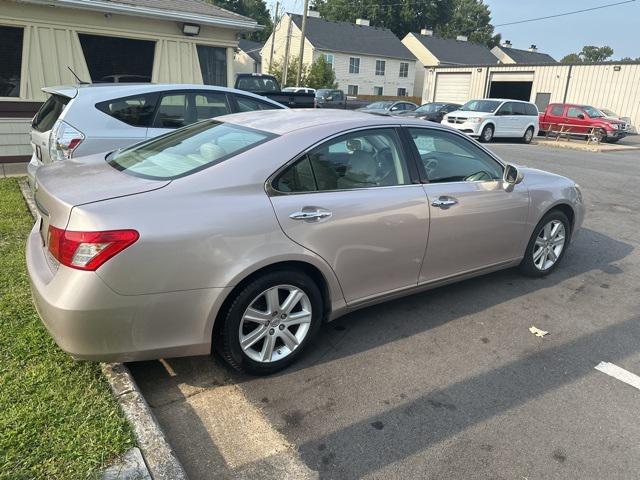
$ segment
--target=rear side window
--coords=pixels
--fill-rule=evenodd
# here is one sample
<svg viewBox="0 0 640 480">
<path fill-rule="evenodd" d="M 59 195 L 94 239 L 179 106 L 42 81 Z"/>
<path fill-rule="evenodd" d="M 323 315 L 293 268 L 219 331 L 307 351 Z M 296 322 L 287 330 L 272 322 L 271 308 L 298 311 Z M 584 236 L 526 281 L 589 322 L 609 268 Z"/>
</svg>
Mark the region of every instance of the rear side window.
<svg viewBox="0 0 640 480">
<path fill-rule="evenodd" d="M 519 115 L 523 116 L 526 115 L 525 104 L 523 103 L 515 102 L 513 103 L 512 104 L 513 114 L 515 115 Z"/>
<path fill-rule="evenodd" d="M 273 134 L 228 123 L 223 123 L 213 120 L 206 120 L 138 144 L 113 154 L 109 159 L 109 163 L 115 168 L 133 175 L 145 178 L 167 180 L 182 177 L 216 164 L 257 146 L 275 137 Z"/>
<path fill-rule="evenodd" d="M 150 127 L 157 101 L 157 94 L 146 94 L 137 96 L 127 97 L 110 100 L 96 104 L 97 109 L 110 116 L 129 125 L 136 127 Z"/>
<path fill-rule="evenodd" d="M 528 103 L 526 103 L 525 105 L 524 103 L 526 115 L 531 116 L 538 116 L 539 113 L 537 108 L 534 104 Z"/>
<path fill-rule="evenodd" d="M 161 100 L 153 124 L 153 128 L 179 128 L 194 122 L 189 117 L 187 102 L 187 94 L 176 94 L 164 95 Z"/>
<path fill-rule="evenodd" d="M 228 104 L 226 93 L 199 93 L 195 94 L 195 98 L 196 120 L 199 121 L 223 115 L 229 114 L 231 111 Z"/>
<path fill-rule="evenodd" d="M 52 95 L 41 107 L 35 116 L 32 123 L 32 127 L 39 132 L 45 132 L 51 130 L 51 129 L 62 113 L 70 100 L 70 98 L 59 95 Z"/>
<path fill-rule="evenodd" d="M 259 110 L 269 110 L 281 108 L 272 104 L 248 97 L 239 95 L 235 96 L 239 112 L 243 112 Z"/>
<path fill-rule="evenodd" d="M 556 116 L 562 116 L 563 114 L 564 109 L 562 105 L 554 105 L 551 110 L 551 115 Z"/>
</svg>

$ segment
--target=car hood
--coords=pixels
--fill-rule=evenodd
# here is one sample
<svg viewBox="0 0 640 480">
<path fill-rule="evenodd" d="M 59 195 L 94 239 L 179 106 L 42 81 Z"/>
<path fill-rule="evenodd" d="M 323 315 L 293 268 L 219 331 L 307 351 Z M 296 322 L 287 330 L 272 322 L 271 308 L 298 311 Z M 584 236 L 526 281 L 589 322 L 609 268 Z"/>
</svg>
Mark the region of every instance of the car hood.
<svg viewBox="0 0 640 480">
<path fill-rule="evenodd" d="M 133 176 L 116 169 L 105 160 L 106 154 L 102 153 L 71 160 L 63 161 L 44 166 L 38 169 L 35 180 L 35 192 L 36 198 L 42 206 L 54 201 L 70 207 L 141 193 L 161 188 L 169 184 L 170 180 L 150 180 Z"/>
<path fill-rule="evenodd" d="M 389 115 L 390 111 L 386 109 L 377 109 L 359 108 L 361 109 L 357 109 L 357 111 L 374 114 L 383 115 Z"/>
</svg>

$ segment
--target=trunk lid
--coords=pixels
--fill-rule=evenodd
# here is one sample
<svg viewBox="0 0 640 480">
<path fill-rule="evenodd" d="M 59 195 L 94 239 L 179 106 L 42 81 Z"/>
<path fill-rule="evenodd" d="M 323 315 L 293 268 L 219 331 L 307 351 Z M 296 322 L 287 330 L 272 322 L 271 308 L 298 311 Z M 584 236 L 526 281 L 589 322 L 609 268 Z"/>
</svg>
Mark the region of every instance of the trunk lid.
<svg viewBox="0 0 640 480">
<path fill-rule="evenodd" d="M 46 164 L 51 163 L 49 152 L 51 130 L 72 99 L 76 97 L 78 92 L 77 88 L 72 86 L 61 86 L 41 89 L 50 96 L 43 104 L 34 117 L 31 126 L 30 139 L 33 153 L 40 164 Z"/>
<path fill-rule="evenodd" d="M 72 208 L 76 206 L 91 203 L 137 194 L 159 189 L 169 184 L 171 180 L 152 180 L 131 176 L 112 167 L 105 160 L 106 153 L 81 158 L 82 162 L 71 160 L 56 163 L 38 169 L 36 176 L 34 200 L 41 216 L 41 233 L 44 244 L 48 242 L 47 235 L 49 224 L 64 229 L 68 222 Z"/>
</svg>

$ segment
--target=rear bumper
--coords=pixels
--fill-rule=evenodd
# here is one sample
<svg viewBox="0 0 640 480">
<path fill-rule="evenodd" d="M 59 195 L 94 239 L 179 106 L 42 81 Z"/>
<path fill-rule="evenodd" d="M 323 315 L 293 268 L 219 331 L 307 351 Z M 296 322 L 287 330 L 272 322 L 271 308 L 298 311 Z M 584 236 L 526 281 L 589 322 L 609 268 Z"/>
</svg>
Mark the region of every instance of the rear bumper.
<svg viewBox="0 0 640 480">
<path fill-rule="evenodd" d="M 204 354 L 210 353 L 213 319 L 218 306 L 227 293 L 227 289 L 206 289 L 145 295 L 126 296 L 117 294 L 94 272 L 80 271 L 62 266 L 55 272 L 49 267 L 36 224 L 28 238 L 26 254 L 28 271 L 34 301 L 38 314 L 49 332 L 61 349 L 78 359 L 105 361 L 129 361 Z"/>
</svg>

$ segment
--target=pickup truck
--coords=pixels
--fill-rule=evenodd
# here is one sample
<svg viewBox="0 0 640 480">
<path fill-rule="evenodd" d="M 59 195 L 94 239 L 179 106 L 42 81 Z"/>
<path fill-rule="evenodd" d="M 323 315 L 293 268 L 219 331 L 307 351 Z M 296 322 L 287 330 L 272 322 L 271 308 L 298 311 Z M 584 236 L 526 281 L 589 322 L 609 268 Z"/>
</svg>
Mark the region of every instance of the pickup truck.
<svg viewBox="0 0 640 480">
<path fill-rule="evenodd" d="M 345 109 L 349 109 L 351 110 L 361 108 L 372 102 L 359 100 L 355 97 L 349 97 L 341 90 L 324 88 L 316 90 L 315 99 L 317 108 Z"/>
<path fill-rule="evenodd" d="M 315 108 L 315 95 L 312 93 L 282 91 L 277 79 L 271 75 L 252 73 L 246 74 L 238 74 L 236 78 L 235 88 L 241 90 L 248 91 L 252 93 L 266 97 L 290 108 Z"/>
<path fill-rule="evenodd" d="M 561 131 L 571 134 L 588 136 L 592 134 L 598 136 L 601 142 L 615 143 L 628 134 L 626 122 L 607 117 L 599 110 L 591 106 L 575 104 L 552 103 L 548 105 L 544 112 L 540 113 L 540 130 L 543 134 L 548 133 L 557 133 Z"/>
</svg>

